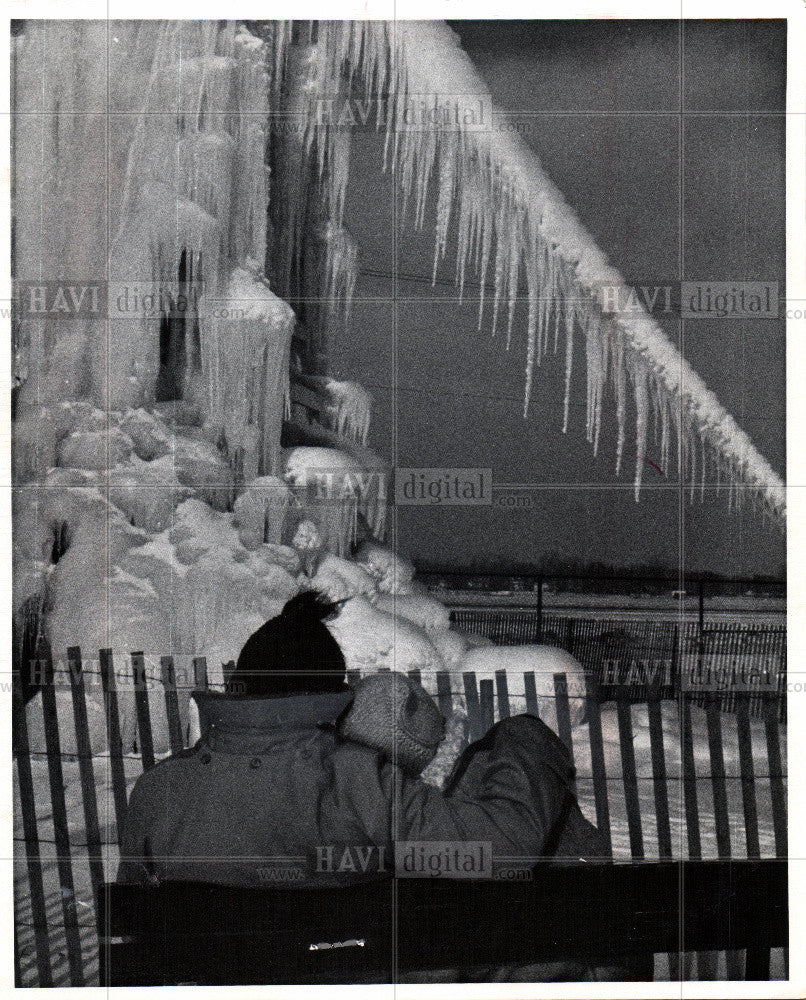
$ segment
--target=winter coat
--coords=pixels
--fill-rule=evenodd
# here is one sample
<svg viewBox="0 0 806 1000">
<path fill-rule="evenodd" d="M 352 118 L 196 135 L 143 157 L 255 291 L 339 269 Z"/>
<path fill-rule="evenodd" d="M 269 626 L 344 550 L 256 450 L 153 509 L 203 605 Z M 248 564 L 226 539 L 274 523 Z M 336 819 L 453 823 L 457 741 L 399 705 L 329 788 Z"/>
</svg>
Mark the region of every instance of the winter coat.
<svg viewBox="0 0 806 1000">
<path fill-rule="evenodd" d="M 573 764 L 566 748 L 541 720 L 525 715 L 502 720 L 461 757 L 446 793 L 408 776 L 378 752 L 340 739 L 334 723 L 351 702 L 352 692 L 336 693 L 268 698 L 243 698 L 214 694 L 201 695 L 202 737 L 196 746 L 165 759 L 140 777 L 132 792 L 124 829 L 118 881 L 188 880 L 248 886 L 274 884 L 306 886 L 347 883 L 393 869 L 395 842 L 455 841 L 491 844 L 492 855 L 532 866 L 540 856 L 590 857 L 604 853 L 596 830 L 582 816 L 572 792 Z M 548 979 L 590 979 L 581 966 L 550 966 L 530 967 L 532 976 Z M 490 970 L 488 977 L 514 974 L 514 970 Z M 450 982 L 456 971 L 443 970 Z"/>
<path fill-rule="evenodd" d="M 582 817 L 570 792 L 574 768 L 565 747 L 540 720 L 526 715 L 503 720 L 463 755 L 448 794 L 407 776 L 378 752 L 340 739 L 335 732 L 335 720 L 350 703 L 352 692 L 270 698 L 242 698 L 213 694 L 200 696 L 203 736 L 196 746 L 167 758 L 139 778 L 132 793 L 124 829 L 120 880 L 183 879 L 252 886 L 273 881 L 326 884 L 392 868 L 395 841 L 469 841 L 490 843 L 495 856 L 535 858 L 549 852 L 574 855 L 600 853 L 595 831 Z"/>
</svg>

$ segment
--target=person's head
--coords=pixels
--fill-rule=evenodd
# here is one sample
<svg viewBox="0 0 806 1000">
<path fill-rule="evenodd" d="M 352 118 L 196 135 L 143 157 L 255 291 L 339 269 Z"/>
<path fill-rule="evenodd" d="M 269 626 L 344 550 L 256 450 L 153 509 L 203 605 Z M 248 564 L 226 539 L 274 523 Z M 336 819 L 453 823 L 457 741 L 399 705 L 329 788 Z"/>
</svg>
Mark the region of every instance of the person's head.
<svg viewBox="0 0 806 1000">
<path fill-rule="evenodd" d="M 346 663 L 340 648 L 324 622 L 337 613 L 339 607 L 315 591 L 304 591 L 286 603 L 280 615 L 267 621 L 249 638 L 241 651 L 227 687 L 230 693 L 252 696 L 306 693 L 338 692 L 346 690 Z"/>
</svg>

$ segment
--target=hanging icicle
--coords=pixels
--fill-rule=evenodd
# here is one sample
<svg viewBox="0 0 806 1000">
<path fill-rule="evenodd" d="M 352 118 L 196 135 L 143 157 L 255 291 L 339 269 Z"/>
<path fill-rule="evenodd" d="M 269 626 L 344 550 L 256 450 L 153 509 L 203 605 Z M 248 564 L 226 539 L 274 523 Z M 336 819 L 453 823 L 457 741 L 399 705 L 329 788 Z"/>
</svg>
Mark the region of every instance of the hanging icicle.
<svg viewBox="0 0 806 1000">
<path fill-rule="evenodd" d="M 492 330 L 495 334 L 501 302 L 507 302 L 507 347 L 511 340 L 520 276 L 525 275 L 528 306 L 524 412 L 528 409 L 534 370 L 545 353 L 550 312 L 553 308 L 555 351 L 562 325 L 566 336 L 566 389 L 563 410 L 563 431 L 568 429 L 574 337 L 580 332 L 585 336 L 588 386 L 587 435 L 596 449 L 600 427 L 603 386 L 609 370 L 614 380 L 618 428 L 617 471 L 621 467 L 625 434 L 626 404 L 626 367 L 628 363 L 639 417 L 636 449 L 642 455 L 651 406 L 660 424 L 661 456 L 669 457 L 669 411 L 681 406 L 701 443 L 725 456 L 741 482 L 763 494 L 767 508 L 784 517 L 785 493 L 782 482 L 644 309 L 612 317 L 612 362 L 608 367 L 600 307 L 594 302 L 595 290 L 608 285 L 621 301 L 631 294 L 620 275 L 608 262 L 530 150 L 517 135 L 479 127 L 472 113 L 494 114 L 489 93 L 454 34 L 443 22 L 355 21 L 320 24 L 317 65 L 333 91 L 346 59 L 350 81 L 361 80 L 367 94 L 388 93 L 385 120 L 385 167 L 394 170 L 403 190 L 403 203 L 421 225 L 428 181 L 436 174 L 436 207 L 434 278 L 445 251 L 454 205 L 457 213 L 457 285 L 462 293 L 468 264 L 474 262 L 483 284 L 492 255 L 494 279 Z M 443 127 L 433 128 L 411 123 L 416 115 L 435 116 Z M 317 144 L 328 141 L 323 126 L 309 119 Z M 424 102 L 420 95 L 446 95 Z M 640 488 L 641 472 L 636 473 L 636 490 Z"/>
<path fill-rule="evenodd" d="M 362 386 L 353 381 L 339 381 L 326 376 L 307 376 L 306 379 L 312 386 L 318 389 L 329 398 L 325 413 L 327 425 L 339 435 L 360 446 L 366 447 L 369 433 L 373 403 L 373 398 Z"/>
</svg>

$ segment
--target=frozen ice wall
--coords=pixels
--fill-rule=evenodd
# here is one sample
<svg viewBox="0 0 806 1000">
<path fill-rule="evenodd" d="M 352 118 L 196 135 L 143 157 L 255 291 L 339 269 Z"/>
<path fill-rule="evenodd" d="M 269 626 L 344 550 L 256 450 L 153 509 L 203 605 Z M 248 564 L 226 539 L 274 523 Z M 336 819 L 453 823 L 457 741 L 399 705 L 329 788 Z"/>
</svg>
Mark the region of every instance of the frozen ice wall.
<svg viewBox="0 0 806 1000">
<path fill-rule="evenodd" d="M 15 165 L 16 277 L 26 296 L 20 314 L 20 372 L 28 372 L 17 399 L 20 418 L 37 419 L 43 406 L 86 397 L 103 410 L 122 410 L 168 400 L 181 400 L 212 435 L 221 435 L 228 454 L 238 453 L 262 475 L 277 471 L 280 423 L 287 393 L 287 356 L 294 319 L 290 306 L 275 297 L 263 280 L 268 196 L 264 130 L 272 99 L 269 59 L 282 59 L 284 28 L 279 22 L 271 44 L 218 22 L 39 22 L 30 22 L 17 44 Z M 82 306 L 73 307 L 85 288 Z"/>
<path fill-rule="evenodd" d="M 139 649 L 149 657 L 207 655 L 214 681 L 251 632 L 304 585 L 297 554 L 287 545 L 306 506 L 286 471 L 280 436 L 289 407 L 290 344 L 297 317 L 266 279 L 270 177 L 267 154 L 269 112 L 308 101 L 307 46 L 295 50 L 304 72 L 286 80 L 290 24 L 268 21 L 258 37 L 231 21 L 29 21 L 14 41 L 13 117 L 16 397 L 14 436 L 15 520 L 15 621 L 19 653 L 44 633 L 58 664 L 69 645 L 80 645 L 89 658 L 108 646 L 120 657 Z M 335 143 L 341 154 L 323 159 L 303 136 L 286 144 L 283 176 L 273 195 L 282 201 L 289 173 L 313 156 L 318 166 L 295 192 L 294 212 L 309 201 L 326 226 L 307 235 L 325 248 L 312 275 L 314 292 L 331 302 L 323 321 L 353 294 L 357 249 L 339 223 L 349 144 Z M 376 477 L 385 464 L 365 450 L 372 401 L 360 387 L 323 378 L 328 463 L 369 461 Z M 359 511 L 381 532 L 385 496 L 377 491 L 366 500 L 330 511 L 330 548 L 349 552 Z M 320 175 L 334 178 L 341 197 L 318 208 Z M 339 453 L 340 444 L 353 448 L 360 459 Z"/>
</svg>

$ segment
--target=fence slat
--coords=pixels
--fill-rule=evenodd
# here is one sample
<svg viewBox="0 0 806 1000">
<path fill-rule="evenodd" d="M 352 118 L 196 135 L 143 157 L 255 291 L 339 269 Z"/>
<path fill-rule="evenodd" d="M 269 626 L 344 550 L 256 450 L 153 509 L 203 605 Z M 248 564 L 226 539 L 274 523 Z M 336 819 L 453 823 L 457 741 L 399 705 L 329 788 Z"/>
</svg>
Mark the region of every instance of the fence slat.
<svg viewBox="0 0 806 1000">
<path fill-rule="evenodd" d="M 749 716 L 748 696 L 746 694 L 739 698 L 737 706 L 737 728 L 740 770 L 746 846 L 748 858 L 760 858 L 760 851 L 757 802 L 755 784 L 755 771 L 753 759 L 752 740 Z"/>
<path fill-rule="evenodd" d="M 672 858 L 672 850 L 668 793 L 668 781 L 666 768 L 660 694 L 660 678 L 655 678 L 649 688 L 647 694 L 648 716 L 654 795 L 658 838 L 659 858 Z"/>
<path fill-rule="evenodd" d="M 469 671 L 462 674 L 469 725 L 469 741 L 473 742 L 481 738 L 484 734 L 482 730 L 482 722 L 479 699 L 476 682 L 475 672 Z"/>
<path fill-rule="evenodd" d="M 693 859 L 698 859 L 702 857 L 699 823 L 698 800 L 694 759 L 690 700 L 685 694 L 681 700 L 682 719 L 681 725 L 683 786 L 689 856 Z"/>
<path fill-rule="evenodd" d="M 14 977 L 13 984 L 15 988 L 19 988 L 23 985 L 22 980 L 22 974 L 18 936 L 16 932 L 17 922 L 17 918 L 15 913 L 15 931 L 13 945 L 14 952 L 13 956 L 14 972 Z"/>
<path fill-rule="evenodd" d="M 99 653 L 100 666 L 105 706 L 108 745 L 110 756 L 110 767 L 118 844 L 122 847 L 123 825 L 127 809 L 127 792 L 122 753 L 122 743 L 112 649 L 101 649 Z"/>
<path fill-rule="evenodd" d="M 616 693 L 617 714 L 623 778 L 630 844 L 632 857 L 642 859 L 644 855 L 644 850 L 639 797 L 638 792 L 629 689 L 626 684 L 619 684 Z"/>
<path fill-rule="evenodd" d="M 41 854 L 39 842 L 26 713 L 23 701 L 20 676 L 16 673 L 12 679 L 13 717 L 12 730 L 19 788 L 22 825 L 25 845 L 26 863 L 31 903 L 31 909 L 39 987 L 49 987 L 54 986 L 51 967 L 46 905 L 43 883 Z"/>
<path fill-rule="evenodd" d="M 421 670 L 418 668 L 414 668 L 408 671 L 408 677 L 416 683 L 418 684 L 422 684 L 421 674 Z"/>
<path fill-rule="evenodd" d="M 69 647 L 67 653 L 76 735 L 76 746 L 84 812 L 89 869 L 94 899 L 104 880 L 102 845 L 99 825 L 95 778 L 92 757 L 92 750 L 89 732 L 85 687 L 81 651 L 79 647 Z"/>
<path fill-rule="evenodd" d="M 148 695 L 144 656 L 142 652 L 135 652 L 130 655 L 133 678 L 135 701 L 141 756 L 144 771 L 148 770 L 154 766 L 155 762 Z"/>
<path fill-rule="evenodd" d="M 535 676 L 533 671 L 529 672 L 524 672 L 524 688 L 527 712 L 539 718 L 539 711 L 536 687 Z"/>
<path fill-rule="evenodd" d="M 45 683 L 42 689 L 42 704 L 56 853 L 71 986 L 84 986 L 84 979 L 81 946 L 77 918 L 71 858 L 59 730 L 54 670 L 49 646 L 43 641 L 37 651 L 37 659 L 45 664 Z"/>
<path fill-rule="evenodd" d="M 666 767 L 661 700 L 662 689 L 665 678 L 657 672 L 655 655 L 656 647 L 656 633 L 653 631 L 650 647 L 649 676 L 646 690 L 654 796 L 658 842 L 658 854 L 661 859 L 672 857 L 672 849 L 668 793 L 668 780 Z M 667 952 L 670 980 L 680 979 L 680 952 Z"/>
<path fill-rule="evenodd" d="M 453 700 L 450 685 L 450 677 L 448 671 L 439 671 L 436 676 L 437 686 L 437 698 L 440 711 L 444 718 L 448 718 L 452 715 L 453 709 Z"/>
<path fill-rule="evenodd" d="M 601 718 L 601 704 L 599 698 L 599 682 L 592 673 L 586 673 L 586 704 L 589 732 L 597 827 L 607 843 L 607 854 L 612 857 L 612 842 L 603 741 Z"/>
<path fill-rule="evenodd" d="M 731 855 L 730 830 L 728 808 L 721 718 L 722 712 L 722 701 L 719 695 L 709 692 L 706 698 L 705 708 L 710 758 L 718 857 L 728 859 Z M 735 634 L 724 632 L 717 636 L 715 651 L 716 655 L 712 661 L 716 663 L 718 672 L 730 669 L 731 657 Z M 735 951 L 727 951 L 725 955 L 727 980 L 736 980 L 741 978 L 741 955 Z M 721 686 L 725 679 L 723 675 L 719 674 L 713 680 Z M 733 709 L 733 692 L 731 688 L 730 708 Z"/>
<path fill-rule="evenodd" d="M 499 719 L 510 718 L 510 707 L 506 671 L 502 669 L 495 672 L 495 680 L 498 702 L 498 710 Z"/>
<path fill-rule="evenodd" d="M 480 692 L 480 711 L 483 735 L 494 725 L 494 702 L 493 681 L 490 679 L 482 679 L 479 684 Z"/>
<path fill-rule="evenodd" d="M 777 858 L 787 858 L 788 850 L 786 799 L 780 742 L 778 716 L 775 697 L 765 696 L 763 707 L 769 767 L 774 836 Z"/>
<path fill-rule="evenodd" d="M 763 947 L 746 948 L 745 973 L 744 979 L 751 981 L 769 981 L 770 977 L 770 949 Z M 789 973 L 785 973 L 787 979 Z"/>
<path fill-rule="evenodd" d="M 171 752 L 175 754 L 180 752 L 184 747 L 176 681 L 173 656 L 162 656 L 161 661 L 161 678 L 164 689 Z"/>
<path fill-rule="evenodd" d="M 554 673 L 553 678 L 557 721 L 559 737 L 566 745 L 573 759 L 573 743 L 571 729 L 567 674 L 563 673 Z"/>
<path fill-rule="evenodd" d="M 196 689 L 204 690 L 208 690 L 208 679 L 206 657 L 202 656 L 193 658 L 194 678 L 194 684 Z"/>
<path fill-rule="evenodd" d="M 731 855 L 730 833 L 721 721 L 721 714 L 718 696 L 710 695 L 706 702 L 706 719 L 711 767 L 711 778 L 713 794 L 718 857 L 728 859 Z"/>
</svg>

